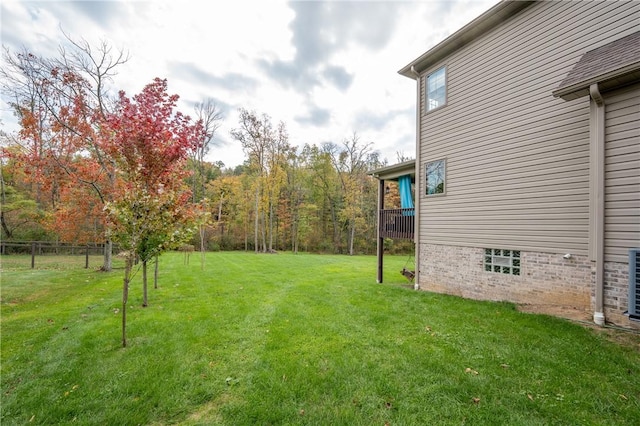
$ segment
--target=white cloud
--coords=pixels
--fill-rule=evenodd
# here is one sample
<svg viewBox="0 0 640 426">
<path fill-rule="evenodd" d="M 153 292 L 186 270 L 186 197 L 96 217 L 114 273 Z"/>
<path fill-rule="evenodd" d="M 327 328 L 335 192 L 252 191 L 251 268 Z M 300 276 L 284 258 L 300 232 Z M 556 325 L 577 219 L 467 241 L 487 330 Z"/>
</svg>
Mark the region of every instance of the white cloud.
<svg viewBox="0 0 640 426">
<path fill-rule="evenodd" d="M 413 156 L 415 135 L 415 82 L 397 75 L 399 69 L 494 4 L 497 0 L 449 1 L 352 1 L 340 2 L 255 0 L 225 1 L 25 1 L 3 0 L 0 7 L 2 44 L 15 51 L 25 46 L 38 55 L 52 55 L 63 41 L 61 27 L 74 38 L 83 38 L 92 43 L 103 40 L 130 53 L 130 61 L 121 67 L 114 85 L 132 95 L 138 92 L 155 77 L 168 78 L 170 92 L 181 96 L 180 109 L 189 115 L 195 103 L 211 98 L 216 100 L 226 116 L 219 133 L 219 146 L 211 150 L 210 159 L 234 166 L 244 161 L 239 143 L 232 141 L 228 131 L 237 126 L 237 109 L 241 107 L 270 115 L 275 122 L 282 120 L 287 124 L 292 144 L 339 142 L 357 132 L 364 141 L 372 141 L 383 157 L 394 163 L 397 150 Z M 12 122 L 7 106 L 1 105 L 0 118 L 6 126 Z"/>
</svg>

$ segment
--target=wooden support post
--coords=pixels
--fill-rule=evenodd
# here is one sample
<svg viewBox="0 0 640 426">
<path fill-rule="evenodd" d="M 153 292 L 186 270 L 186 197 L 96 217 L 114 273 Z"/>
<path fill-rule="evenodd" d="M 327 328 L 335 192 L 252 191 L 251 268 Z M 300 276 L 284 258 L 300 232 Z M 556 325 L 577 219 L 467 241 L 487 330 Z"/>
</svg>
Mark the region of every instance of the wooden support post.
<svg viewBox="0 0 640 426">
<path fill-rule="evenodd" d="M 36 244 L 35 242 L 34 242 L 32 242 L 31 253 L 31 269 L 34 269 L 35 265 Z"/>
<path fill-rule="evenodd" d="M 384 208 L 385 186 L 385 181 L 381 178 L 379 182 L 378 195 L 378 210 L 377 233 L 377 282 L 382 284 L 383 280 L 383 260 L 384 244 L 384 240 L 381 235 L 382 217 L 382 211 Z"/>
<path fill-rule="evenodd" d="M 85 250 L 85 269 L 88 269 L 89 267 L 89 246 L 87 243 Z"/>
</svg>

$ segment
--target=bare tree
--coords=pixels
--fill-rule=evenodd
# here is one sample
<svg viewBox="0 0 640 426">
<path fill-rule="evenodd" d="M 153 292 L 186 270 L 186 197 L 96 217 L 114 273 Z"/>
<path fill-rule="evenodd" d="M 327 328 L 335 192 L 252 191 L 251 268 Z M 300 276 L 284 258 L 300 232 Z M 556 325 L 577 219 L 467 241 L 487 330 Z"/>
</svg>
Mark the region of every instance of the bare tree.
<svg viewBox="0 0 640 426">
<path fill-rule="evenodd" d="M 396 151 L 396 154 L 397 162 L 400 163 L 412 160 L 414 159 L 412 156 L 408 155 L 405 154 L 404 151 Z"/>
<path fill-rule="evenodd" d="M 203 140 L 197 149 L 193 150 L 190 154 L 194 169 L 192 192 L 193 192 L 193 203 L 198 202 L 204 197 L 207 178 L 204 167 L 204 160 L 212 145 L 217 131 L 221 126 L 223 118 L 221 111 L 213 99 L 208 99 L 205 101 L 197 104 L 195 108 L 195 120 L 201 122 L 204 129 Z"/>
<path fill-rule="evenodd" d="M 193 165 L 192 188 L 193 203 L 201 202 L 201 218 L 198 222 L 198 233 L 200 241 L 200 248 L 201 268 L 204 268 L 205 256 L 205 231 L 210 216 L 206 210 L 209 204 L 204 200 L 207 180 L 205 169 L 205 157 L 209 151 L 214 139 L 216 131 L 220 128 L 223 117 L 222 114 L 214 100 L 209 99 L 196 105 L 195 109 L 196 113 L 196 120 L 202 124 L 204 130 L 202 142 L 189 154 Z"/>
</svg>

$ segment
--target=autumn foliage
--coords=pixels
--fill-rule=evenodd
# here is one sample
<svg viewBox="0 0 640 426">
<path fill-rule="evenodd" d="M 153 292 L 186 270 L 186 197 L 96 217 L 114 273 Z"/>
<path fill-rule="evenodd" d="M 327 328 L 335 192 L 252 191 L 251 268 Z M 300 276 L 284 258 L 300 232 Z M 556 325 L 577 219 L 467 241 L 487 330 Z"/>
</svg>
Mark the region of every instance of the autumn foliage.
<svg viewBox="0 0 640 426">
<path fill-rule="evenodd" d="M 114 182 L 112 165 L 104 156 L 96 132 L 104 118 L 106 105 L 99 100 L 92 86 L 70 62 L 50 60 L 26 52 L 6 58 L 15 73 L 4 75 L 13 77 L 14 109 L 19 120 L 20 128 L 17 138 L 19 148 L 12 151 L 11 156 L 16 166 L 24 169 L 27 182 L 32 185 L 35 201 L 48 212 L 44 225 L 63 241 L 75 242 L 104 241 L 105 226 L 103 209 L 105 201 L 109 199 Z"/>
<path fill-rule="evenodd" d="M 142 92 L 131 99 L 120 91 L 119 103 L 114 113 L 108 116 L 102 128 L 101 136 L 103 149 L 115 165 L 117 180 L 113 200 L 106 208 L 116 237 L 127 249 L 139 250 L 137 246 L 149 238 L 157 239 L 159 233 L 171 236 L 178 229 L 188 223 L 191 210 L 187 205 L 191 194 L 184 181 L 187 172 L 186 163 L 189 154 L 201 141 L 202 126 L 198 123 L 192 123 L 189 117 L 174 111 L 179 96 L 167 94 L 167 81 L 156 78 L 153 83 L 146 86 Z M 134 224 L 138 220 L 143 221 L 138 225 Z"/>
<path fill-rule="evenodd" d="M 186 170 L 185 166 L 189 153 L 196 148 L 202 139 L 202 125 L 191 123 L 191 119 L 180 112 L 173 112 L 179 96 L 167 94 L 167 80 L 158 79 L 146 86 L 142 92 L 131 99 L 127 98 L 124 92 L 120 92 L 118 105 L 116 111 L 108 116 L 102 133 L 104 151 L 115 161 L 119 176 L 128 182 L 138 182 L 151 191 L 160 192 L 164 188 L 182 183 Z"/>
<path fill-rule="evenodd" d="M 122 344 L 126 347 L 126 310 L 129 285 L 134 258 L 141 258 L 146 268 L 146 262 L 149 258 L 177 245 L 193 233 L 191 226 L 195 223 L 194 210 L 189 207 L 191 193 L 184 180 L 187 172 L 186 162 L 190 152 L 197 149 L 202 140 L 203 127 L 200 122 L 192 123 L 189 117 L 174 111 L 179 96 L 167 94 L 167 81 L 156 78 L 153 83 L 146 86 L 141 93 L 131 99 L 120 91 L 118 105 L 114 112 L 108 115 L 101 128 L 100 137 L 103 150 L 115 165 L 116 181 L 112 201 L 106 203 L 105 209 L 108 215 L 110 236 L 127 252 L 123 290 L 123 313 Z M 146 306 L 146 279 L 144 285 Z"/>
</svg>

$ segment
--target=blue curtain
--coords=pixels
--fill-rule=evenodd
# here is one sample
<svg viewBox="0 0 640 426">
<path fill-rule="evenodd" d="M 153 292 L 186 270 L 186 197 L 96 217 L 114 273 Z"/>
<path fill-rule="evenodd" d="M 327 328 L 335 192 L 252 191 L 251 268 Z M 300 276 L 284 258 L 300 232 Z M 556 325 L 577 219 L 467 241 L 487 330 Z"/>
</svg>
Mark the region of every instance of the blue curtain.
<svg viewBox="0 0 640 426">
<path fill-rule="evenodd" d="M 401 204 L 401 208 L 405 209 L 406 208 L 414 208 L 414 205 L 412 197 L 411 186 L 411 175 L 405 175 L 398 178 L 400 196 Z"/>
</svg>

